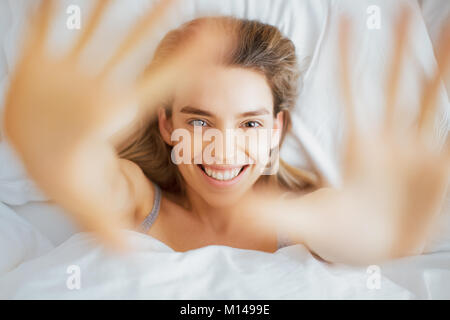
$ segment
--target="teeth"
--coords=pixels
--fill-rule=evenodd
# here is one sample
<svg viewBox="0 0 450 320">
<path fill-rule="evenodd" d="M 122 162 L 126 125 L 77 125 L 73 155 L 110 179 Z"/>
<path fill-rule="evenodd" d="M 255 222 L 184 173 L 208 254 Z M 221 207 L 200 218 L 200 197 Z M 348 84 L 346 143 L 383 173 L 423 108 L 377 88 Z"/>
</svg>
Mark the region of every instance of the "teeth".
<svg viewBox="0 0 450 320">
<path fill-rule="evenodd" d="M 223 181 L 230 180 L 237 176 L 239 173 L 241 169 L 242 168 L 236 168 L 231 170 L 223 171 L 216 171 L 209 169 L 211 168 L 203 167 L 207 175 L 217 180 Z"/>
</svg>

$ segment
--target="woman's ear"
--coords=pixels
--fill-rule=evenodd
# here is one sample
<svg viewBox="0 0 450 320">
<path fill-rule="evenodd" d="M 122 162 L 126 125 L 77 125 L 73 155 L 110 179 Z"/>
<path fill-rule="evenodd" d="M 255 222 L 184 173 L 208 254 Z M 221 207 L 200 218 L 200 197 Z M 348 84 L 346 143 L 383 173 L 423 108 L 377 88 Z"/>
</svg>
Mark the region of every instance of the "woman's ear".
<svg viewBox="0 0 450 320">
<path fill-rule="evenodd" d="M 280 145 L 282 133 L 283 132 L 284 120 L 285 114 L 284 116 L 284 111 L 279 111 L 275 118 L 272 132 L 271 141 L 271 147 L 272 149 Z"/>
<path fill-rule="evenodd" d="M 172 145 L 171 135 L 173 130 L 172 122 L 171 117 L 169 120 L 167 117 L 166 111 L 163 107 L 158 110 L 158 121 L 160 133 L 163 139 L 168 145 Z"/>
</svg>

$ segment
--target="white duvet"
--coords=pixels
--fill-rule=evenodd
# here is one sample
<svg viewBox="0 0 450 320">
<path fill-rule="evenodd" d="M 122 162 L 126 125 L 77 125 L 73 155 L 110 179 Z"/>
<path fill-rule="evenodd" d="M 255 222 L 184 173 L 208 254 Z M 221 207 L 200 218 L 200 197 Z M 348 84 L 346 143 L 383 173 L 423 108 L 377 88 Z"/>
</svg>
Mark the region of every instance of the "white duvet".
<svg viewBox="0 0 450 320">
<path fill-rule="evenodd" d="M 251 250 L 238 249 L 225 246 L 209 246 L 183 253 L 176 252 L 158 240 L 132 231 L 123 231 L 134 251 L 121 256 L 112 253 L 98 245 L 92 235 L 85 233 L 76 234 L 56 248 L 52 248 L 48 241 L 30 229 L 32 236 L 28 235 L 23 241 L 21 256 L 9 257 L 15 259 L 17 266 L 8 266 L 11 270 L 0 275 L 0 298 L 7 299 L 217 299 L 407 299 L 415 298 L 432 299 L 450 299 L 450 250 L 397 260 L 380 266 L 354 267 L 326 264 L 317 260 L 301 245 L 285 247 L 272 254 Z M 0 218 L 2 223 L 15 213 L 0 204 Z M 27 228 L 25 220 L 11 219 L 12 226 Z"/>
<path fill-rule="evenodd" d="M 352 267 L 326 264 L 316 259 L 301 245 L 285 247 L 272 254 L 223 246 L 210 246 L 179 254 L 156 239 L 131 231 L 123 230 L 134 251 L 122 257 L 114 255 L 96 243 L 92 234 L 82 233 L 55 206 L 45 202 L 45 198 L 26 176 L 18 160 L 4 142 L 0 142 L 0 298 L 7 299 L 87 299 L 91 298 L 136 299 L 333 299 L 415 299 L 450 299 L 450 210 L 444 210 L 436 239 L 430 239 L 425 255 L 396 260 L 379 266 Z M 298 152 L 301 142 L 312 163 L 331 184 L 338 183 L 339 136 L 342 129 L 339 110 L 336 102 L 339 98 L 335 79 L 331 71 L 336 50 L 334 46 L 336 14 L 343 11 L 351 12 L 358 22 L 364 24 L 367 5 L 380 5 L 384 17 L 391 17 L 392 1 L 382 0 L 375 1 L 317 0 L 280 1 L 272 0 L 240 0 L 218 1 L 192 0 L 182 13 L 187 20 L 202 10 L 255 18 L 277 25 L 294 40 L 300 57 L 304 63 L 303 90 L 299 100 L 298 112 L 294 116 L 294 133 L 287 141 L 281 155 L 294 165 L 310 166 Z M 360 92 L 365 99 L 363 111 L 367 113 L 365 119 L 371 119 L 381 98 L 382 70 L 390 47 L 387 24 L 380 31 L 360 33 L 353 59 Z M 4 34 L 0 56 L 0 74 L 4 90 L 8 80 L 7 76 L 15 58 L 14 42 L 20 25 L 22 0 L 9 0 L 0 4 L 2 9 L 9 3 L 11 27 L 0 34 Z M 432 45 L 423 21 L 419 18 L 415 24 L 415 41 L 410 47 L 411 57 L 409 63 L 419 68 L 422 73 L 429 74 L 435 63 Z M 447 92 L 442 89 L 439 97 L 441 114 L 437 132 L 440 138 L 447 134 L 449 107 Z M 110 19 L 109 27 L 114 28 L 129 23 L 122 11 L 117 9 L 116 16 L 119 20 Z M 140 5 L 148 0 L 127 1 L 130 15 L 143 11 Z M 408 88 L 416 86 L 418 76 L 408 75 Z M 414 90 L 406 90 L 406 97 L 415 100 Z M 418 10 L 417 1 L 407 1 Z"/>
</svg>

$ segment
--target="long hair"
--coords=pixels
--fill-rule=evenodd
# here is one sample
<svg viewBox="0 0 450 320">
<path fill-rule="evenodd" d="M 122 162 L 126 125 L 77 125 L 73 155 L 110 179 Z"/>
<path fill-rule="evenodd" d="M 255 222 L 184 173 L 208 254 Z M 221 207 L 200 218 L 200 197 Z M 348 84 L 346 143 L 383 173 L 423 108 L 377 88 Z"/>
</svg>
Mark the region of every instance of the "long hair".
<svg viewBox="0 0 450 320">
<path fill-rule="evenodd" d="M 246 68 L 264 74 L 270 86 L 274 101 L 274 113 L 275 117 L 279 112 L 284 112 L 284 121 L 281 136 L 280 148 L 286 134 L 291 128 L 290 111 L 294 108 L 298 93 L 299 74 L 295 47 L 291 40 L 283 36 L 276 27 L 256 21 L 227 17 L 207 17 L 193 20 L 170 32 L 161 40 L 149 65 L 147 72 L 162 62 L 186 40 L 202 27 L 209 27 L 211 23 L 235 31 L 233 39 L 226 48 L 226 53 L 221 58 L 221 63 L 227 66 Z M 165 143 L 160 133 L 156 114 L 147 122 L 137 126 L 133 134 L 117 148 L 119 156 L 132 161 L 138 165 L 149 179 L 157 184 L 164 190 L 178 194 L 183 194 L 185 183 L 182 176 L 177 167 L 171 160 L 171 146 Z M 258 181 L 274 181 L 287 190 L 296 192 L 317 187 L 318 179 L 313 173 L 294 168 L 280 159 L 277 172 L 272 175 L 262 175 Z M 168 118 L 171 116 L 171 105 L 169 101 L 164 107 Z"/>
</svg>

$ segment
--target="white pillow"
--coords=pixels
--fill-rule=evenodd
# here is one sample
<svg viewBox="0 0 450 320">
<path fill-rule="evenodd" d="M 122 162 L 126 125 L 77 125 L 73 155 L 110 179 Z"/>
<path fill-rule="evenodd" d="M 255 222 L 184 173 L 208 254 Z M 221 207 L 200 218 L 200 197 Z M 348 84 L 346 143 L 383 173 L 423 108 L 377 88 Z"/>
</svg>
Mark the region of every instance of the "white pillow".
<svg viewBox="0 0 450 320">
<path fill-rule="evenodd" d="M 448 21 L 450 16 L 450 4 L 448 0 L 419 0 L 419 2 L 422 12 L 423 17 L 429 33 L 431 40 L 435 49 L 438 43 L 440 34 L 443 28 Z M 450 94 L 450 76 L 446 82 L 447 94 Z"/>
<path fill-rule="evenodd" d="M 0 202 L 0 275 L 13 269 L 19 264 L 42 255 L 48 252 L 54 247 L 50 241 L 46 238 L 29 223 L 18 215 L 6 205 Z"/>
<path fill-rule="evenodd" d="M 30 201 L 44 201 L 47 199 L 44 195 L 36 186 L 32 180 L 28 178 L 24 169 L 20 161 L 13 148 L 5 141 L 0 142 L 0 201 L 10 205 L 19 205 L 24 204 Z"/>
</svg>

